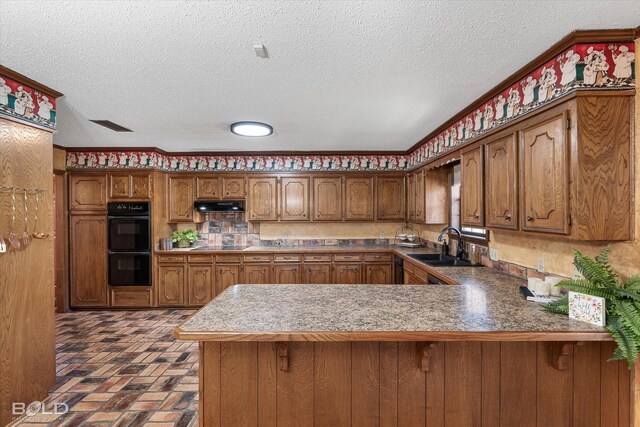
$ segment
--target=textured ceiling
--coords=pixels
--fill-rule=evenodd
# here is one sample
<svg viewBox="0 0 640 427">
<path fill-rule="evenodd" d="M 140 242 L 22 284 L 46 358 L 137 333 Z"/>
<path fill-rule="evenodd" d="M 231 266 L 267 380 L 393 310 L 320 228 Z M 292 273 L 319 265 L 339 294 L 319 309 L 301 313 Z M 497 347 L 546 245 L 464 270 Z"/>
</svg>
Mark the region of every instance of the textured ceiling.
<svg viewBox="0 0 640 427">
<path fill-rule="evenodd" d="M 58 131 L 53 142 L 66 146 L 156 146 L 170 151 L 317 150 L 404 150 L 574 29 L 627 28 L 639 26 L 640 1 L 499 1 L 394 2 L 382 1 L 251 1 L 0 1 L 0 63 L 64 93 L 58 105 Z M 232 121 L 257 120 L 273 124 L 275 135 L 261 139 L 248 139 L 232 135 L 227 128 Z M 132 129 L 134 133 L 116 133 L 91 123 L 87 119 L 107 119 Z M 251 45 L 264 43 L 271 58 L 256 58 Z"/>
</svg>

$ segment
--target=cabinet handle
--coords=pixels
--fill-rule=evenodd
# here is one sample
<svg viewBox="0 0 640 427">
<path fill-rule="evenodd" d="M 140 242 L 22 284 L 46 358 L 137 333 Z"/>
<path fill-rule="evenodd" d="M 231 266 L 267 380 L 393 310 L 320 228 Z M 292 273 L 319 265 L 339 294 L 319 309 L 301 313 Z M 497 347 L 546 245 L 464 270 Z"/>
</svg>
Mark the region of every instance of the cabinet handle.
<svg viewBox="0 0 640 427">
<path fill-rule="evenodd" d="M 507 213 L 504 218 L 508 221 L 510 221 L 512 218 L 510 214 L 508 213 Z"/>
<path fill-rule="evenodd" d="M 475 214 L 474 217 L 475 219 L 479 219 L 479 214 Z"/>
<path fill-rule="evenodd" d="M 527 216 L 526 219 L 528 222 L 533 222 L 534 218 L 531 216 Z"/>
</svg>

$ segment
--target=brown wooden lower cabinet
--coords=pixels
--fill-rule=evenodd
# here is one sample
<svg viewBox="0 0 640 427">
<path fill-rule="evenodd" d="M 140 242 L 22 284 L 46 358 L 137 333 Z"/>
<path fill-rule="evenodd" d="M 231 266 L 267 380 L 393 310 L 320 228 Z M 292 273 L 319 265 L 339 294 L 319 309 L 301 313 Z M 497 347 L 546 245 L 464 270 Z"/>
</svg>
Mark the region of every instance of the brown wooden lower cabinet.
<svg viewBox="0 0 640 427">
<path fill-rule="evenodd" d="M 362 267 L 360 263 L 335 263 L 333 270 L 333 283 L 338 284 L 362 284 Z"/>
<path fill-rule="evenodd" d="M 158 306 L 180 306 L 185 305 L 185 273 L 186 269 L 184 265 L 158 265 L 158 276 L 156 281 L 158 292 Z"/>
<path fill-rule="evenodd" d="M 308 284 L 332 284 L 331 267 L 331 263 L 305 263 L 303 271 L 303 283 Z"/>
<path fill-rule="evenodd" d="M 108 305 L 107 256 L 107 220 L 106 215 L 70 215 L 70 294 L 72 307 L 103 307 Z"/>
<path fill-rule="evenodd" d="M 228 287 L 241 283 L 241 268 L 240 264 L 216 264 L 215 286 L 216 290 L 215 294 L 217 295 L 224 291 Z"/>
<path fill-rule="evenodd" d="M 365 272 L 364 283 L 369 284 L 393 284 L 392 264 L 372 264 L 365 264 Z"/>
<path fill-rule="evenodd" d="M 561 342 L 504 342 L 200 342 L 200 413 L 201 425 L 222 427 L 247 425 L 308 426 L 402 426 L 458 427 L 473 426 L 498 427 L 631 426 L 632 378 L 625 362 L 607 362 L 616 344 L 609 342 L 565 343 Z"/>
<path fill-rule="evenodd" d="M 264 264 L 244 264 L 244 277 L 242 282 L 246 284 L 268 284 L 272 283 L 272 268 L 270 263 L 266 263 Z"/>
<path fill-rule="evenodd" d="M 188 284 L 187 288 L 188 298 L 188 304 L 192 306 L 201 306 L 209 302 L 213 298 L 214 280 L 213 264 L 203 265 L 194 264 L 188 266 Z"/>
<path fill-rule="evenodd" d="M 301 264 L 276 264 L 274 267 L 274 283 L 279 284 L 301 284 Z"/>
<path fill-rule="evenodd" d="M 153 306 L 152 297 L 152 288 L 149 286 L 127 286 L 125 287 L 110 287 L 111 295 L 111 307 L 137 308 L 145 308 Z"/>
</svg>

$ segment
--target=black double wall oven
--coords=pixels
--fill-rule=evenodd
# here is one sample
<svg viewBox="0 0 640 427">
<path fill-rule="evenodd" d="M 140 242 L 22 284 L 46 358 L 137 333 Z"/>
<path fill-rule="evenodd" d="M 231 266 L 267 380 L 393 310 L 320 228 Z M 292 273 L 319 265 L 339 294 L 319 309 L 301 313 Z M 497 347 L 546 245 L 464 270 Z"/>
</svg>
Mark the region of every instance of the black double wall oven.
<svg viewBox="0 0 640 427">
<path fill-rule="evenodd" d="M 108 247 L 109 269 L 109 284 L 113 286 L 151 286 L 151 211 L 149 202 L 110 202 L 108 206 Z"/>
</svg>

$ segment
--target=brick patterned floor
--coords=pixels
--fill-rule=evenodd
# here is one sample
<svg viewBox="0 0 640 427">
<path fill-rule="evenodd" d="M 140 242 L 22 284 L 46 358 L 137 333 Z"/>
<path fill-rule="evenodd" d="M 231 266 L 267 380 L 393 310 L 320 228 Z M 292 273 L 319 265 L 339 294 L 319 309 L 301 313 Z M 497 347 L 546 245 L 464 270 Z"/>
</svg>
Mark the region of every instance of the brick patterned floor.
<svg viewBox="0 0 640 427">
<path fill-rule="evenodd" d="M 176 341 L 173 335 L 173 328 L 194 312 L 187 310 L 156 310 L 152 311 L 92 311 L 57 314 L 56 321 L 57 382 L 46 408 L 50 413 L 55 403 L 66 403 L 70 408 L 69 413 L 62 415 L 45 415 L 39 414 L 21 419 L 17 424 L 21 426 L 131 426 L 178 426 L 183 427 L 197 425 L 198 378 L 198 343 Z"/>
</svg>

